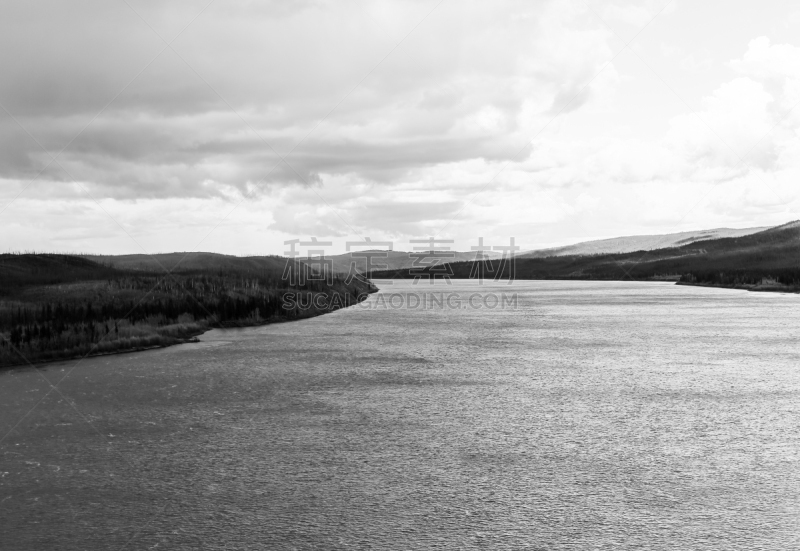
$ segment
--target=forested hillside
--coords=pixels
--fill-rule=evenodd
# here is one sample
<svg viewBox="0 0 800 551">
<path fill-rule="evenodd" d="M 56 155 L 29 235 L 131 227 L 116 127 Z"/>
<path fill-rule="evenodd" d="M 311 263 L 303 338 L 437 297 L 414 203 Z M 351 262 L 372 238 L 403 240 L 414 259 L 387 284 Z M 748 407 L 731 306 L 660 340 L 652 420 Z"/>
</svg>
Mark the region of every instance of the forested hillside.
<svg viewBox="0 0 800 551">
<path fill-rule="evenodd" d="M 116 268 L 113 262 L 98 263 L 88 259 L 66 255 L 0 255 L 0 366 L 167 345 L 182 342 L 212 327 L 250 325 L 308 317 L 354 304 L 375 288 L 366 280 L 355 279 L 347 283 L 340 276 L 328 281 L 317 279 L 305 265 L 291 263 L 296 276 L 294 284 L 282 276 L 287 261 L 274 261 L 269 265 L 251 264 L 232 257 L 213 264 L 207 270 L 195 262 L 186 264 L 191 268 L 168 274 L 151 269 Z"/>
</svg>

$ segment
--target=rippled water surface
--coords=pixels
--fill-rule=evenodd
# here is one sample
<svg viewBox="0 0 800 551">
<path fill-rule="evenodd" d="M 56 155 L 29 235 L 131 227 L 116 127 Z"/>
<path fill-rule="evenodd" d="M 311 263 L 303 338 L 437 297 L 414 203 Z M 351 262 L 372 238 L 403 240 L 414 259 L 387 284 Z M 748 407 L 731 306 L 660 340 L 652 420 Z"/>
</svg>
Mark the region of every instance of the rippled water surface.
<svg viewBox="0 0 800 551">
<path fill-rule="evenodd" d="M 0 458 L 0 548 L 5 549 L 699 549 L 798 549 L 800 539 L 800 296 L 674 286 L 666 283 L 519 282 L 510 287 L 458 282 L 434 287 L 435 293 L 517 292 L 517 307 L 493 308 L 388 308 L 387 294 L 432 291 L 406 282 L 384 283 L 367 304 L 310 320 L 245 329 L 211 331 L 197 344 L 28 369 L 0 372 L 1 429 Z M 56 392 L 47 390 L 64 377 Z"/>
</svg>

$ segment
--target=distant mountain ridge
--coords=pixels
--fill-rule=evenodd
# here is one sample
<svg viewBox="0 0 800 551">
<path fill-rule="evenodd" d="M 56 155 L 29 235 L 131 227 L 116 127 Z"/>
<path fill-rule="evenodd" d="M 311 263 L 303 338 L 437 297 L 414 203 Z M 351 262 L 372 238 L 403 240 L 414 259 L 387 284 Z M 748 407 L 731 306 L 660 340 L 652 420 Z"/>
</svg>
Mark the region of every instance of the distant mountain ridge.
<svg viewBox="0 0 800 551">
<path fill-rule="evenodd" d="M 138 270 L 151 272 L 172 271 L 219 270 L 275 271 L 282 272 L 289 258 L 275 255 L 241 257 L 217 253 L 201 252 L 176 252 L 174 253 L 115 255 L 85 255 L 81 257 L 102 265 L 124 270 Z M 331 267 L 334 273 L 345 274 L 350 272 L 351 263 L 355 263 L 358 273 L 367 273 L 367 255 L 372 256 L 371 266 L 386 269 L 411 268 L 418 257 L 412 256 L 430 254 L 423 251 L 408 252 L 404 251 L 367 250 L 336 255 L 325 256 L 323 260 Z M 475 260 L 477 252 L 436 251 L 435 257 L 426 258 L 425 262 L 432 263 L 432 258 L 437 258 L 441 262 L 459 262 Z M 321 265 L 321 258 L 299 256 L 294 260 L 308 265 L 313 269 L 319 269 Z M 497 258 L 501 253 L 485 252 L 485 258 Z"/>
<path fill-rule="evenodd" d="M 550 256 L 527 258 L 518 256 L 513 263 L 513 277 L 517 279 L 646 280 L 672 280 L 687 284 L 708 285 L 748 289 L 800 292 L 800 220 L 746 235 L 701 240 L 678 246 L 611 254 Z M 512 263 L 503 263 L 488 259 L 482 269 L 476 269 L 474 261 L 450 264 L 451 278 L 467 279 L 478 273 L 495 275 L 500 271 L 500 279 L 506 279 L 511 275 Z M 420 275 L 404 269 L 370 273 L 372 278 L 412 278 Z"/>
<path fill-rule="evenodd" d="M 540 258 L 556 256 L 615 254 L 683 246 L 698 242 L 712 239 L 741 237 L 763 231 L 772 228 L 768 226 L 741 229 L 729 228 L 719 228 L 707 230 L 691 231 L 659 235 L 643 235 L 627 236 L 582 242 L 565 246 L 527 251 L 517 254 L 516 258 Z"/>
<path fill-rule="evenodd" d="M 474 261 L 478 253 L 474 251 L 465 252 L 453 251 L 412 251 L 367 250 L 323 257 L 336 273 L 348 273 L 353 262 L 358 273 L 365 273 L 377 269 L 394 270 L 411 268 L 424 262 L 429 264 Z M 320 261 L 319 257 L 306 258 L 298 256 L 297 260 L 309 264 L 313 267 L 319 266 Z M 495 252 L 484 252 L 484 258 L 499 258 L 502 254 Z M 373 270 L 367 268 L 367 256 L 373 257 L 369 261 Z M 426 258 L 422 259 L 422 255 L 432 255 Z"/>
</svg>

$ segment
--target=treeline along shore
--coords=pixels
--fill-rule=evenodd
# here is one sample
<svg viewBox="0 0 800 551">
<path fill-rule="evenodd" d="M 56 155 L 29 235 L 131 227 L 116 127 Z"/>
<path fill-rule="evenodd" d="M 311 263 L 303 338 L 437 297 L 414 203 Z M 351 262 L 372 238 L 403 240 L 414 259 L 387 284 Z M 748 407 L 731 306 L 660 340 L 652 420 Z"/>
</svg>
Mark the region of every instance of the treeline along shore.
<svg viewBox="0 0 800 551">
<path fill-rule="evenodd" d="M 0 254 L 0 367 L 136 350 L 187 342 L 210 328 L 247 326 L 306 318 L 355 304 L 377 289 L 365 278 L 347 280 L 342 276 L 321 277 L 306 266 L 280 257 L 258 257 L 242 258 L 202 253 L 114 257 L 85 257 L 55 254 Z"/>
<path fill-rule="evenodd" d="M 418 278 L 490 279 L 569 280 L 674 281 L 679 284 L 735 288 L 761 291 L 800 292 L 800 221 L 787 224 L 744 236 L 703 240 L 682 246 L 614 254 L 578 255 L 486 260 L 479 262 L 460 262 L 420 269 L 401 269 L 370 272 L 370 278 Z"/>
</svg>

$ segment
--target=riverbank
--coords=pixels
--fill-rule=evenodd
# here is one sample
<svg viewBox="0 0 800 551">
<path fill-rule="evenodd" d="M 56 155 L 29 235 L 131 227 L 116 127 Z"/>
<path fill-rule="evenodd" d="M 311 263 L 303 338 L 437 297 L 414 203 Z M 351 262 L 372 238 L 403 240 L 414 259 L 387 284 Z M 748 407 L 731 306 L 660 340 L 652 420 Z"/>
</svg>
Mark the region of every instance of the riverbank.
<svg viewBox="0 0 800 551">
<path fill-rule="evenodd" d="M 677 281 L 676 285 L 703 287 L 731 289 L 755 292 L 764 292 L 787 293 L 796 294 L 800 293 L 800 288 L 792 286 L 779 284 L 728 284 L 689 282 Z"/>
<path fill-rule="evenodd" d="M 181 344 L 189 344 L 201 342 L 197 337 L 213 329 L 225 328 L 229 329 L 255 327 L 302 320 L 330 313 L 341 308 L 337 307 L 326 310 L 309 311 L 308 315 L 297 317 L 290 319 L 276 317 L 272 319 L 255 321 L 251 319 L 231 320 L 224 324 L 210 324 L 201 322 L 193 324 L 184 330 L 182 336 L 168 335 L 164 336 L 156 334 L 131 339 L 127 344 L 119 341 L 102 341 L 95 347 L 83 350 L 71 350 L 53 354 L 45 350 L 44 355 L 34 353 L 31 358 L 24 356 L 19 356 L 18 361 L 0 364 L 0 369 L 12 369 L 26 366 L 43 367 L 53 363 L 74 360 L 79 360 L 90 357 L 110 356 L 165 348 Z M 367 295 L 377 292 L 377 288 L 369 291 L 366 295 L 360 295 L 357 300 L 361 302 L 366 299 Z"/>
<path fill-rule="evenodd" d="M 210 323 L 206 320 L 188 324 L 178 324 L 159 327 L 151 333 L 111 340 L 101 340 L 90 346 L 86 345 L 64 350 L 26 350 L 24 346 L 15 350 L 17 358 L 0 356 L 0 369 L 18 367 L 26 365 L 39 366 L 61 361 L 75 360 L 90 357 L 116 355 L 168 347 L 180 344 L 199 343 L 197 337 L 213 329 L 222 328 L 240 328 L 253 327 L 306 319 L 330 313 L 344 307 L 349 307 L 365 300 L 368 294 L 378 292 L 376 287 L 357 297 L 355 302 L 340 306 L 335 305 L 328 309 L 312 308 L 304 309 L 301 314 L 290 318 L 276 316 L 270 319 L 256 319 L 248 318 L 229 320 L 224 323 Z M 308 302 L 314 302 L 312 297 Z"/>
</svg>

